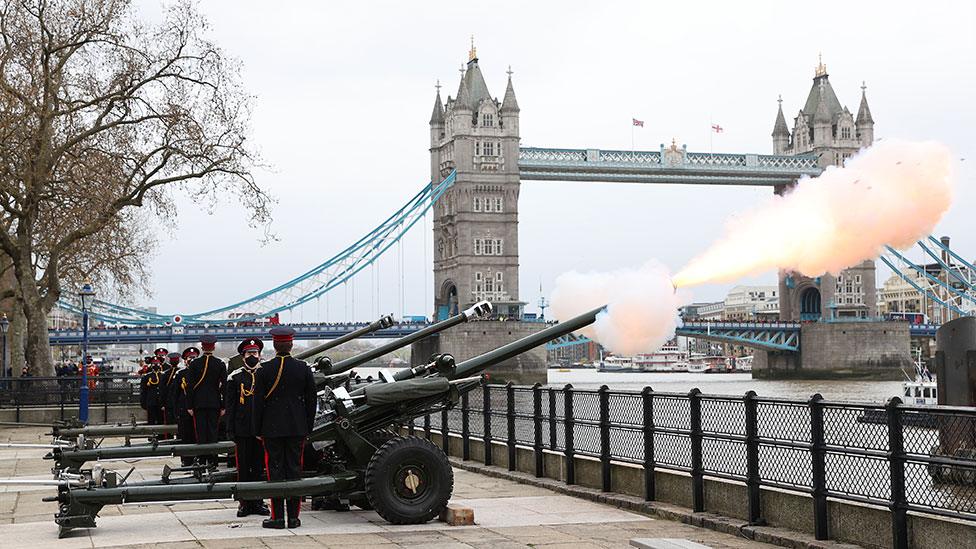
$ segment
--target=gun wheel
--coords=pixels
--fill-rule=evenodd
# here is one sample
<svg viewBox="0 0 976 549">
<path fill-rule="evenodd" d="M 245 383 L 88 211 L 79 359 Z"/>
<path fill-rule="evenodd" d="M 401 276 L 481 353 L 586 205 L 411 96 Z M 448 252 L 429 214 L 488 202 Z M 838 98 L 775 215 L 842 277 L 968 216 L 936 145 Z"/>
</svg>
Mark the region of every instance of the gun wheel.
<svg viewBox="0 0 976 549">
<path fill-rule="evenodd" d="M 418 524 L 425 523 L 440 515 L 448 503 L 453 490 L 453 471 L 444 453 L 430 441 L 419 437 L 398 437 L 385 442 L 371 458 L 365 472 L 365 491 L 369 503 L 381 517 L 393 524 Z"/>
</svg>

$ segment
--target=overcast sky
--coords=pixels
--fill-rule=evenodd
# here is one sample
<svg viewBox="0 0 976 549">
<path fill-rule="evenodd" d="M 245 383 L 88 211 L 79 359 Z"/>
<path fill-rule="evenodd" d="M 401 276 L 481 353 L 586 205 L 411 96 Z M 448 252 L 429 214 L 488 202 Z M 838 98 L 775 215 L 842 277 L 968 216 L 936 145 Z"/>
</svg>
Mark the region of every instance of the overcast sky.
<svg viewBox="0 0 976 549">
<path fill-rule="evenodd" d="M 168 313 L 192 313 L 244 299 L 301 273 L 354 242 L 416 193 L 429 180 L 429 119 L 438 78 L 445 94 L 454 94 L 472 33 L 490 92 L 501 98 L 510 64 L 521 113 L 522 145 L 630 149 L 632 117 L 646 121 L 634 134 L 637 149 L 656 149 L 673 138 L 695 151 L 769 153 L 779 93 L 790 125 L 810 88 L 820 51 L 840 102 L 856 113 L 865 80 L 877 138 L 937 139 L 949 145 L 958 157 L 959 183 L 955 205 L 939 227 L 968 258 L 976 257 L 973 127 L 976 123 L 976 9 L 973 2 L 490 2 L 286 2 L 210 0 L 201 3 L 216 42 L 242 62 L 245 87 L 255 96 L 252 138 L 275 169 L 257 174 L 259 182 L 278 199 L 272 229 L 279 240 L 264 247 L 231 201 L 212 215 L 184 199 L 175 229 L 161 230 L 149 303 Z M 711 242 L 731 214 L 757 205 L 772 192 L 765 188 L 526 181 L 521 188 L 519 228 L 521 276 L 520 296 L 534 311 L 540 285 L 547 294 L 557 275 L 568 270 L 603 270 L 635 266 L 652 257 L 676 270 Z M 367 269 L 351 289 L 295 312 L 291 320 L 372 318 L 379 312 L 399 312 L 399 257 L 389 253 L 376 269 Z M 425 230 L 418 224 L 403 245 L 403 314 L 431 314 L 431 235 Z M 730 284 L 696 288 L 697 300 L 723 299 Z M 775 284 L 775 272 L 742 282 Z M 709 127 L 714 121 L 726 130 L 710 143 Z M 215 260 L 223 269 L 194 268 L 203 259 Z M 144 0 L 147 17 L 158 11 L 157 0 Z"/>
</svg>

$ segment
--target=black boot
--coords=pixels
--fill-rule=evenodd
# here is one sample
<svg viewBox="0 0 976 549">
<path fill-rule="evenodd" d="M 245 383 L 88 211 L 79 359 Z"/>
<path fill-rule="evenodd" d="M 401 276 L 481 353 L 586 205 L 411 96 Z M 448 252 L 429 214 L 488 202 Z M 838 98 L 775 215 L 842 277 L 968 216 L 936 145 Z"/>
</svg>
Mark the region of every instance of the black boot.
<svg viewBox="0 0 976 549">
<path fill-rule="evenodd" d="M 252 513 L 253 511 L 251 504 L 252 502 L 244 501 L 239 502 L 239 507 L 237 511 L 237 517 L 245 517 Z"/>
<path fill-rule="evenodd" d="M 261 500 L 257 501 L 253 502 L 254 504 L 252 511 L 255 514 L 263 516 L 270 516 L 270 511 L 266 504 Z"/>
<path fill-rule="evenodd" d="M 290 530 L 301 526 L 301 522 L 299 518 L 301 498 L 287 498 L 287 506 L 288 518 L 287 525 Z"/>
<path fill-rule="evenodd" d="M 285 510 L 284 499 L 280 498 L 271 498 L 271 518 L 263 520 L 262 526 L 266 528 L 281 529 L 285 529 Z"/>
</svg>

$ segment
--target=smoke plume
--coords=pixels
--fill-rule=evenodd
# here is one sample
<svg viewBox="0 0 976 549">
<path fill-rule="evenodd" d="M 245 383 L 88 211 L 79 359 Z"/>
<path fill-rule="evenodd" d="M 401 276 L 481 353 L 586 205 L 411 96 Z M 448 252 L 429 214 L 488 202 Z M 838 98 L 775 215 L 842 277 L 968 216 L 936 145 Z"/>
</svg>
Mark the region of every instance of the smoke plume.
<svg viewBox="0 0 976 549">
<path fill-rule="evenodd" d="M 581 273 L 573 271 L 558 276 L 552 296 L 552 312 L 556 319 L 565 320 L 604 304 L 608 305 L 607 311 L 600 314 L 593 325 L 583 330 L 581 334 L 594 339 L 617 354 L 629 355 L 656 350 L 672 336 L 676 326 L 677 310 L 683 299 L 682 293 L 675 291 L 666 268 L 654 261 L 649 261 L 639 269 L 628 269 L 602 273 Z"/>
<path fill-rule="evenodd" d="M 723 282 L 780 268 L 812 276 L 833 273 L 878 256 L 885 244 L 904 249 L 931 232 L 951 204 L 952 193 L 950 152 L 939 143 L 885 141 L 847 160 L 845 167 L 829 167 L 819 177 L 802 180 L 790 194 L 773 197 L 761 207 L 732 219 L 724 236 L 672 278 L 667 269 L 652 260 L 637 270 L 582 274 L 574 271 L 558 276 L 552 298 L 552 314 L 562 321 L 606 303 L 608 310 L 598 316 L 596 323 L 582 332 L 617 353 L 627 355 L 655 351 L 674 334 L 678 306 L 691 300 L 680 288 L 708 282 Z"/>
<path fill-rule="evenodd" d="M 952 193 L 950 153 L 945 146 L 932 142 L 884 141 L 847 160 L 845 167 L 829 167 L 818 177 L 801 181 L 790 194 L 774 197 L 760 207 L 730 221 L 725 235 L 674 276 L 675 286 L 682 287 L 709 282 L 725 282 L 779 268 L 811 276 L 833 273 L 878 256 L 886 244 L 896 248 L 905 248 L 929 234 L 950 206 Z"/>
</svg>

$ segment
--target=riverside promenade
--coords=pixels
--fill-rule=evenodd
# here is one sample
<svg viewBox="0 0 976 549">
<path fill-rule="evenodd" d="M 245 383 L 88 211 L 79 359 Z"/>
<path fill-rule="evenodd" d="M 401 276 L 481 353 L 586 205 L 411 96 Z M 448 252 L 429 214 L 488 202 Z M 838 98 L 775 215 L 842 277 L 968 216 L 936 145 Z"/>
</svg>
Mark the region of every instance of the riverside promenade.
<svg viewBox="0 0 976 549">
<path fill-rule="evenodd" d="M 310 511 L 302 513 L 302 527 L 293 531 L 261 529 L 259 517 L 236 518 L 236 502 L 228 500 L 163 504 L 134 504 L 105 506 L 98 519 L 98 527 L 88 530 L 80 529 L 60 540 L 53 519 L 57 503 L 40 501 L 43 496 L 55 494 L 53 486 L 0 486 L 0 547 L 11 549 L 54 547 L 69 549 L 94 547 L 229 548 L 291 547 L 380 548 L 416 547 L 440 549 L 544 547 L 548 549 L 628 547 L 631 539 L 669 539 L 679 543 L 695 543 L 714 548 L 765 548 L 774 546 L 673 521 L 657 519 L 548 490 L 455 468 L 455 488 L 452 503 L 474 509 L 476 526 L 450 526 L 442 522 L 405 526 L 389 525 L 373 511 Z M 51 480 L 50 461 L 43 460 L 44 449 L 0 448 L 0 478 Z M 131 460 L 104 465 L 124 472 L 133 466 L 132 480 L 157 478 L 164 464 L 177 465 L 178 459 Z M 43 428 L 0 428 L 0 442 L 47 443 L 50 439 Z"/>
</svg>

